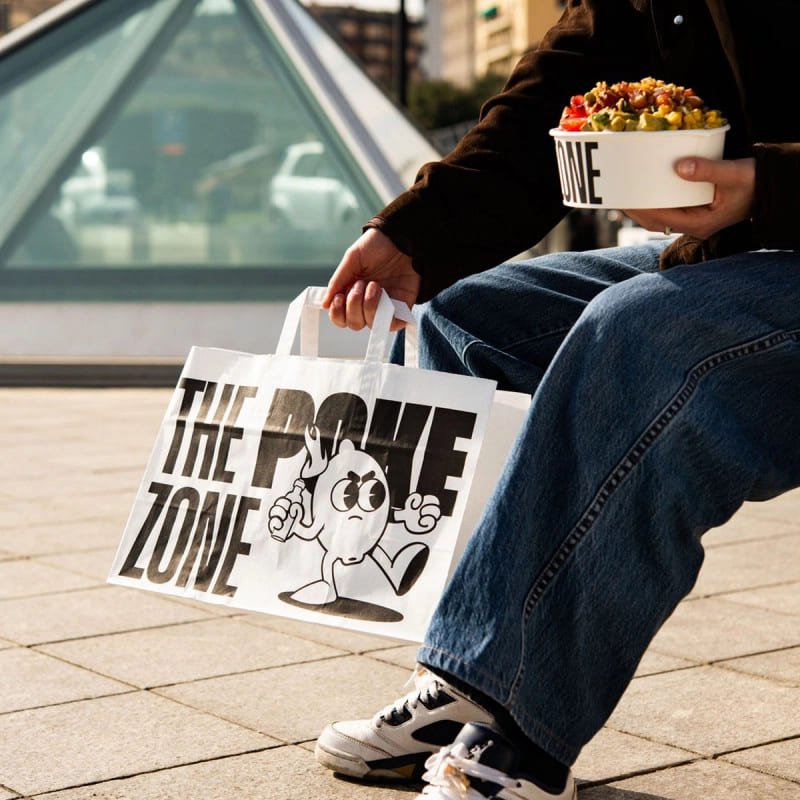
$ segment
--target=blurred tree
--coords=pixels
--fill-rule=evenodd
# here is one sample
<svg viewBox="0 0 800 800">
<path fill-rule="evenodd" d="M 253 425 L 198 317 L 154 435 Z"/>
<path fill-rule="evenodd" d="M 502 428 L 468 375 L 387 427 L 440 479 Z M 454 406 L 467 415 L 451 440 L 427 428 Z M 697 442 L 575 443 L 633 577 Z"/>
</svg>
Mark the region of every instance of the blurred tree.
<svg viewBox="0 0 800 800">
<path fill-rule="evenodd" d="M 504 76 L 489 73 L 477 79 L 467 88 L 459 87 L 445 80 L 439 79 L 418 81 L 409 86 L 408 111 L 424 129 L 433 130 L 476 119 L 483 102 L 502 88 L 505 80 Z"/>
</svg>

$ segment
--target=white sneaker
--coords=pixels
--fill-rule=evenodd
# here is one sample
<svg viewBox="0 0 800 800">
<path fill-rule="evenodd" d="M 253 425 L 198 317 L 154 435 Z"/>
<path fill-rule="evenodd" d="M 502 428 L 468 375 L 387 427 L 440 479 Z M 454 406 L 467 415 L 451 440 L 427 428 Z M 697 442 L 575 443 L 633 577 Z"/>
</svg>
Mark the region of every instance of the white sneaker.
<svg viewBox="0 0 800 800">
<path fill-rule="evenodd" d="M 467 722 L 495 722 L 491 714 L 425 668 L 419 666 L 411 677 L 415 689 L 368 720 L 334 722 L 323 731 L 316 744 L 315 755 L 320 764 L 338 773 L 357 778 L 418 780 L 424 771 L 426 760 L 443 746 L 452 743 Z"/>
<path fill-rule="evenodd" d="M 519 755 L 512 744 L 488 725 L 470 723 L 465 726 L 452 744 L 442 749 L 427 760 L 423 779 L 429 783 L 416 800 L 576 800 L 577 791 L 574 779 L 568 773 L 565 787 L 561 790 L 545 787 L 519 769 Z"/>
</svg>

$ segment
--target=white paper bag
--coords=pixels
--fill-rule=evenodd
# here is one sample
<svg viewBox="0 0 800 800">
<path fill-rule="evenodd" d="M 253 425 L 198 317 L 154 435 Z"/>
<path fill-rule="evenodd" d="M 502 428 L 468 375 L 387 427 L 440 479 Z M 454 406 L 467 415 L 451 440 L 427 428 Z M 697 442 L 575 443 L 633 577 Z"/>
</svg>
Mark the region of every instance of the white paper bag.
<svg viewBox="0 0 800 800">
<path fill-rule="evenodd" d="M 383 295 L 363 360 L 320 358 L 317 354 L 322 287 L 310 287 L 291 303 L 275 355 L 257 355 L 207 348 L 192 348 L 170 402 L 111 569 L 110 582 L 419 642 L 450 572 L 468 506 L 473 519 L 495 479 L 510 444 L 492 433 L 493 475 L 473 484 L 495 394 L 493 381 L 388 364 L 383 361 L 393 314 L 409 319 L 408 309 Z M 301 333 L 300 355 L 290 354 L 298 327 Z"/>
</svg>

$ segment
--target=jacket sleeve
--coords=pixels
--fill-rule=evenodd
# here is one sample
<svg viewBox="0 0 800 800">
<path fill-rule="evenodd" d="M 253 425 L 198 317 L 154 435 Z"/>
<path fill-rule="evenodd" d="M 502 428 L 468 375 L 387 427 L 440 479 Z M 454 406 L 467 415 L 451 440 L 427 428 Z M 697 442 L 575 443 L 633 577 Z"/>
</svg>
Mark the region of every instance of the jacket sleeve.
<svg viewBox="0 0 800 800">
<path fill-rule="evenodd" d="M 775 249 L 800 249 L 800 226 L 798 222 L 800 207 L 798 202 L 800 182 L 800 143 L 781 144 L 755 144 L 754 151 L 756 166 L 756 184 L 752 219 L 756 240 L 760 247 Z"/>
<path fill-rule="evenodd" d="M 545 37 L 540 46 L 522 57 L 501 93 L 484 103 L 478 123 L 443 160 L 422 166 L 414 185 L 383 209 L 368 225 L 379 228 L 412 258 L 413 267 L 422 277 L 420 300 L 425 300 L 465 275 L 496 265 L 537 243 L 567 212 L 562 204 L 554 144 L 548 130 L 557 126 L 562 111 L 572 95 L 588 90 L 599 80 L 615 81 L 648 74 L 653 69 L 649 19 L 640 8 L 643 4 L 614 0 L 587 0 L 569 2 L 560 20 Z"/>
</svg>

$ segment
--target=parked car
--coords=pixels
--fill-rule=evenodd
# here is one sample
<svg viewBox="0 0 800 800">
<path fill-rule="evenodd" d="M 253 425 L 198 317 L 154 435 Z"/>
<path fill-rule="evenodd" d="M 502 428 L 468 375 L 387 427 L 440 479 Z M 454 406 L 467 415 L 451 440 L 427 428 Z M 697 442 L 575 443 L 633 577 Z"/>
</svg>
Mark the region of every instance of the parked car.
<svg viewBox="0 0 800 800">
<path fill-rule="evenodd" d="M 351 189 L 343 182 L 334 162 L 320 141 L 309 141 L 288 146 L 277 171 L 268 183 L 265 195 L 265 204 L 268 221 L 275 227 L 314 232 L 334 230 L 344 225 L 350 225 L 359 215 L 359 203 Z"/>
<path fill-rule="evenodd" d="M 62 185 L 57 210 L 58 216 L 69 226 L 91 223 L 112 223 L 127 222 L 133 219 L 139 211 L 139 203 L 132 193 L 133 177 L 132 173 L 126 170 L 109 170 L 106 163 L 103 148 L 93 147 L 83 153 L 79 164 L 73 175 L 66 179 Z"/>
</svg>

